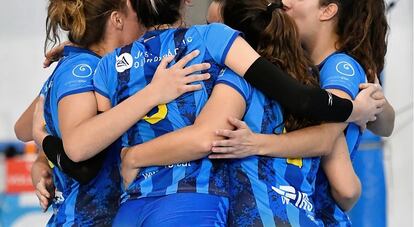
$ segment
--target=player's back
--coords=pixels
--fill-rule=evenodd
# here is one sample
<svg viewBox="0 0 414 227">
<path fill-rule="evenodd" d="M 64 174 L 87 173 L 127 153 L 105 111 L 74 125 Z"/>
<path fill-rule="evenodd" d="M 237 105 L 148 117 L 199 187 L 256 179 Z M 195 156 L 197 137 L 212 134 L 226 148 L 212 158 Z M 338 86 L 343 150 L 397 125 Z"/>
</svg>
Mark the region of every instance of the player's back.
<svg viewBox="0 0 414 227">
<path fill-rule="evenodd" d="M 149 112 L 146 117 L 135 124 L 123 135 L 123 146 L 128 147 L 148 141 L 162 135 L 193 124 L 197 116 L 206 103 L 221 71 L 225 68 L 224 61 L 229 48 L 239 33 L 221 24 L 195 26 L 188 28 L 176 28 L 150 31 L 141 38 L 133 43 L 117 50 L 103 59 L 96 72 L 94 82 L 99 93 L 110 99 L 113 106 L 117 105 L 149 84 L 162 58 L 171 55 L 175 55 L 175 62 L 195 50 L 199 50 L 200 54 L 189 64 L 204 63 L 210 63 L 211 67 L 208 71 L 211 75 L 210 79 L 202 82 L 202 89 L 195 92 L 186 93 L 170 103 L 160 105 Z M 205 158 L 200 160 L 168 166 L 157 166 L 142 168 L 138 176 L 126 191 L 123 201 L 130 199 L 165 195 L 182 192 L 194 192 L 226 196 L 228 183 L 225 162 L 211 160 Z"/>
<path fill-rule="evenodd" d="M 336 52 L 329 56 L 319 65 L 321 82 L 321 87 L 325 89 L 334 89 L 341 90 L 349 95 L 354 100 L 359 91 L 359 84 L 367 81 L 365 72 L 363 68 L 356 60 L 346 53 Z M 316 188 L 314 198 L 317 217 L 321 219 L 326 226 L 351 226 L 350 220 L 347 214 L 340 208 L 332 197 L 330 191 L 330 185 L 324 172 L 321 168 L 317 173 Z M 352 160 L 356 153 L 359 145 L 362 134 L 359 128 L 356 124 L 350 123 L 345 131 L 344 131 L 351 160 Z"/>
<path fill-rule="evenodd" d="M 314 220 L 314 213 L 313 203 L 310 197 L 314 191 L 314 184 L 319 163 L 319 157 L 302 159 L 294 159 L 276 158 L 261 156 L 252 156 L 247 158 L 236 160 L 232 160 L 229 166 L 230 178 L 230 187 L 231 191 L 229 223 L 230 226 L 277 226 L 281 225 L 304 226 L 316 226 L 320 224 L 319 222 Z M 284 130 L 284 122 L 282 109 L 278 103 L 266 97 L 259 91 L 253 88 L 250 96 L 246 113 L 243 119 L 254 133 L 271 134 L 281 134 Z"/>
<path fill-rule="evenodd" d="M 54 214 L 50 220 L 48 225 L 55 226 L 77 224 L 83 226 L 110 226 L 113 219 L 119 206 L 120 188 L 120 178 L 118 169 L 119 163 L 120 142 L 115 142 L 107 152 L 105 160 L 102 168 L 96 177 L 89 183 L 82 185 L 55 166 L 52 166 L 54 183 L 56 188 L 55 199 L 52 205 L 54 210 Z M 100 57 L 85 49 L 73 47 L 65 47 L 64 55 L 53 73 L 49 78 L 42 89 L 42 93 L 45 97 L 45 103 L 44 110 L 47 130 L 52 135 L 62 137 L 59 127 L 58 106 L 59 101 L 67 96 L 84 92 L 93 91 L 92 76 Z"/>
</svg>

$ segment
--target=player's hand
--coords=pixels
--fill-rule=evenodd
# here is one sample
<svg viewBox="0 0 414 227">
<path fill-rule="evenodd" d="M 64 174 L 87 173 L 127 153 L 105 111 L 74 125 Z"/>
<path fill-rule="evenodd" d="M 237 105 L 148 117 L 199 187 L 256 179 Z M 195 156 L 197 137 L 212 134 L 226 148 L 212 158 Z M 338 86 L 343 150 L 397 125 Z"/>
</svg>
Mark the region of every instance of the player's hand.
<svg viewBox="0 0 414 227">
<path fill-rule="evenodd" d="M 60 59 L 63 55 L 64 47 L 67 46 L 75 46 L 70 41 L 66 41 L 57 46 L 52 49 L 45 54 L 45 58 L 43 63 L 43 67 L 46 68 L 48 68 L 51 64 L 60 60 Z"/>
<path fill-rule="evenodd" d="M 129 149 L 127 148 L 123 148 L 121 154 L 121 174 L 123 181 L 123 182 L 125 189 L 127 189 L 131 183 L 135 180 L 139 172 L 139 168 L 135 168 L 133 167 L 133 163 L 131 163 L 132 159 L 130 159 L 128 154 Z"/>
<path fill-rule="evenodd" d="M 378 78 L 376 76 L 375 78 L 375 82 L 374 84 L 370 83 L 363 83 L 359 85 L 359 87 L 361 90 L 366 89 L 371 86 L 374 86 L 378 89 L 372 94 L 372 99 L 373 97 L 376 101 L 377 100 L 385 99 L 385 97 L 383 89 L 379 82 Z"/>
<path fill-rule="evenodd" d="M 213 142 L 212 154 L 209 155 L 209 158 L 214 159 L 244 158 L 250 156 L 259 154 L 259 146 L 256 139 L 256 134 L 252 132 L 245 122 L 239 120 L 235 118 L 229 118 L 229 123 L 235 127 L 235 131 L 229 130 L 219 130 L 215 133 L 219 136 L 226 138 L 226 139 Z"/>
<path fill-rule="evenodd" d="M 385 98 L 381 97 L 381 93 L 382 88 L 377 84 L 365 84 L 364 87 L 366 88 L 361 91 L 353 102 L 353 111 L 350 117 L 346 122 L 353 122 L 360 126 L 363 131 L 366 127 L 366 124 L 371 121 L 376 121 L 376 115 L 380 114 L 383 110 L 383 108 L 386 103 Z M 375 100 L 374 96 L 380 98 Z M 378 92 L 380 92 L 376 95 L 374 95 Z"/>
<path fill-rule="evenodd" d="M 48 135 L 45 128 L 44 109 L 44 96 L 40 95 L 33 114 L 33 119 L 32 128 L 33 138 L 37 145 L 41 147 L 42 145 L 43 139 Z"/>
<path fill-rule="evenodd" d="M 53 201 L 55 188 L 53 183 L 52 176 L 50 172 L 46 170 L 42 170 L 40 180 L 36 183 L 35 188 L 35 193 L 39 200 L 39 202 L 43 212 L 46 212 L 52 201 Z"/>
<path fill-rule="evenodd" d="M 185 93 L 193 91 L 199 90 L 203 87 L 200 83 L 192 84 L 192 83 L 209 79 L 211 74 L 207 73 L 201 73 L 201 72 L 209 69 L 211 65 L 207 63 L 195 64 L 190 66 L 186 66 L 189 62 L 199 55 L 199 51 L 197 49 L 184 57 L 176 63 L 170 67 L 167 65 L 174 60 L 174 56 L 164 57 L 157 69 L 151 82 L 148 86 L 154 89 L 154 94 L 158 95 L 159 104 L 164 104 L 169 102 L 175 99 Z"/>
</svg>

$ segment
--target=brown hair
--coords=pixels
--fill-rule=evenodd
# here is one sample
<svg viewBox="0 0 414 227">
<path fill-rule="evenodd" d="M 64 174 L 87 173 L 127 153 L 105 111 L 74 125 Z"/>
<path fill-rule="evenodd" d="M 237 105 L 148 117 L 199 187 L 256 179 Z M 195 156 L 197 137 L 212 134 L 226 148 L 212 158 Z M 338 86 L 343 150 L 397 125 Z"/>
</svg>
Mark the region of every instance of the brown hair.
<svg viewBox="0 0 414 227">
<path fill-rule="evenodd" d="M 348 0 L 344 1 L 338 0 L 320 0 L 320 4 L 323 6 L 333 3 L 338 5 L 337 26 L 336 32 L 339 37 L 338 46 L 340 51 L 342 51 L 354 57 L 364 68 L 369 82 L 374 82 L 375 75 L 380 75 L 384 67 L 384 60 L 387 50 L 387 39 L 388 25 L 385 13 L 386 8 L 384 0 Z"/>
<path fill-rule="evenodd" d="M 52 43 L 52 47 L 56 45 L 56 43 L 60 42 L 59 29 L 68 32 L 68 40 L 79 46 L 86 48 L 93 44 L 102 40 L 108 18 L 114 10 L 126 10 L 126 0 L 49 0 L 48 13 L 46 21 L 46 33 L 47 35 L 44 48 L 46 53 L 49 44 Z"/>
<path fill-rule="evenodd" d="M 279 7 L 273 10 L 269 5 L 268 0 L 224 0 L 222 14 L 225 23 L 231 27 L 244 33 L 245 40 L 261 55 L 285 71 L 291 76 L 302 83 L 308 85 L 319 86 L 318 79 L 319 79 L 318 70 L 316 70 L 311 60 L 301 46 L 298 30 L 294 21 Z M 288 131 L 294 130 L 308 126 L 312 124 L 310 121 L 292 116 L 290 113 L 285 112 L 285 126 Z M 279 0 L 272 4 L 282 4 Z"/>
<path fill-rule="evenodd" d="M 137 14 L 139 21 L 147 28 L 155 27 L 158 25 L 167 24 L 171 25 L 179 21 L 182 17 L 181 13 L 181 9 L 183 5 L 183 0 L 132 0 L 132 5 Z"/>
</svg>

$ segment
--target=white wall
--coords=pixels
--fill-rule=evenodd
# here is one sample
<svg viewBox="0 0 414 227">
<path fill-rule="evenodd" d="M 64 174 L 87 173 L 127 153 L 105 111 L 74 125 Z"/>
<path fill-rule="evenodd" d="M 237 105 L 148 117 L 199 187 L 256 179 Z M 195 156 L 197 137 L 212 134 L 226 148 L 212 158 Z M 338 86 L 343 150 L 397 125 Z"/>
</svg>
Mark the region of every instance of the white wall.
<svg viewBox="0 0 414 227">
<path fill-rule="evenodd" d="M 30 103 L 34 98 L 40 89 L 42 83 L 50 73 L 49 70 L 42 69 L 43 53 L 45 14 L 46 1 L 12 1 L 0 0 L 3 7 L 0 7 L 0 27 L 2 30 L 0 34 L 0 48 L 1 52 L 0 57 L 0 76 L 1 80 L 0 85 L 0 141 L 9 140 L 14 139 L 13 125 L 18 116 Z"/>
<path fill-rule="evenodd" d="M 385 153 L 385 159 L 388 190 L 388 226 L 413 226 L 412 213 L 413 215 L 413 169 L 412 165 L 413 157 L 413 73 L 413 4 L 412 0 L 399 0 L 389 14 L 389 22 L 391 30 L 389 38 L 389 43 L 385 73 L 385 91 L 387 97 L 397 112 L 394 133 L 390 138 L 386 140 Z"/>
</svg>

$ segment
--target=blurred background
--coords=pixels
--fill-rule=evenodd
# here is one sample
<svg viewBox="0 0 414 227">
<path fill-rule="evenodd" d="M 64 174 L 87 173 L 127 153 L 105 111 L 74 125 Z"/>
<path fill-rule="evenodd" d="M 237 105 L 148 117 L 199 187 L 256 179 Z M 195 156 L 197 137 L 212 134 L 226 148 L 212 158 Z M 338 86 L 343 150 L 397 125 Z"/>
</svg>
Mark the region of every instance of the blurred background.
<svg viewBox="0 0 414 227">
<path fill-rule="evenodd" d="M 391 29 L 385 70 L 383 75 L 385 92 L 388 99 L 396 111 L 396 122 L 393 135 L 388 138 L 378 138 L 368 133 L 361 145 L 355 165 L 363 186 L 363 193 L 360 201 L 351 213 L 354 226 L 413 226 L 413 122 L 413 0 L 389 0 L 389 24 Z M 30 172 L 31 164 L 36 156 L 36 147 L 32 144 L 23 144 L 18 142 L 14 136 L 13 127 L 14 123 L 39 92 L 41 86 L 54 68 L 42 69 L 43 53 L 43 44 L 45 35 L 46 1 L 12 1 L 0 0 L 3 6 L 0 10 L 1 19 L 0 24 L 2 31 L 0 35 L 0 62 L 2 82 L 0 86 L 0 226 L 43 226 L 51 215 L 50 211 L 44 214 L 40 211 L 37 199 L 31 186 Z M 205 23 L 205 13 L 210 2 L 209 0 L 194 0 L 194 5 L 189 11 L 188 19 L 189 23 Z"/>
</svg>

